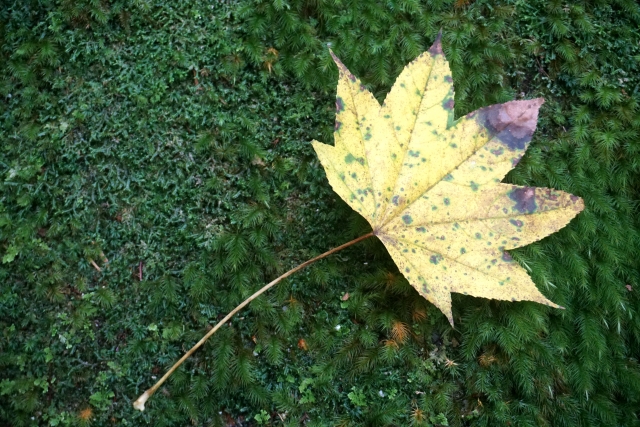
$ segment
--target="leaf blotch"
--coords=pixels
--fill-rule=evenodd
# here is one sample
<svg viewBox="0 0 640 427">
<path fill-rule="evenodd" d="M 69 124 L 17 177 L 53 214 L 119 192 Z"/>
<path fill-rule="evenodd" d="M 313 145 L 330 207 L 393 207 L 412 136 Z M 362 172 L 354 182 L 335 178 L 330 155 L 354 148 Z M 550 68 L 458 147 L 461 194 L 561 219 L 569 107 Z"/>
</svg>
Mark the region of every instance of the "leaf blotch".
<svg viewBox="0 0 640 427">
<path fill-rule="evenodd" d="M 520 150 L 524 150 L 527 144 L 530 140 L 536 128 L 539 108 L 544 101 L 540 98 L 523 101 L 513 101 L 502 104 L 494 105 L 480 109 L 477 120 L 483 126 L 511 151 Z"/>
<path fill-rule="evenodd" d="M 504 152 L 504 151 L 503 147 L 499 147 L 499 148 L 491 150 L 490 152 L 494 155 L 497 156 L 501 156 Z"/>
<path fill-rule="evenodd" d="M 413 221 L 412 217 L 410 215 L 406 214 L 407 215 L 402 216 L 402 219 L 404 223 L 408 225 L 412 223 Z"/>
<path fill-rule="evenodd" d="M 516 188 L 512 190 L 508 193 L 508 197 L 515 202 L 515 205 L 511 208 L 521 213 L 525 213 L 529 214 L 534 213 L 537 209 L 536 199 L 535 194 L 535 187 L 523 187 L 521 188 Z"/>
<path fill-rule="evenodd" d="M 441 31 L 436 38 L 436 39 L 433 44 L 429 49 L 428 52 L 433 56 L 440 55 L 444 54 L 443 53 L 441 42 Z"/>
<path fill-rule="evenodd" d="M 512 257 L 509 253 L 505 252 L 504 251 L 502 256 L 503 257 L 501 257 L 504 262 L 513 262 L 513 258 Z"/>
</svg>

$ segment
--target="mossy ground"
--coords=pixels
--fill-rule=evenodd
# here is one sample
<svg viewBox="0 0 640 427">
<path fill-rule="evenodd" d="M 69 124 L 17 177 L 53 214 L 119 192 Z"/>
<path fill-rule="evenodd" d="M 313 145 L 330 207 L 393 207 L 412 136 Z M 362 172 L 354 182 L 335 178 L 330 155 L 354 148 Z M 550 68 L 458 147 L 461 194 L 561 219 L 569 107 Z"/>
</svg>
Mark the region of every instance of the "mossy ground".
<svg viewBox="0 0 640 427">
<path fill-rule="evenodd" d="M 587 1 L 579 5 L 552 1 L 296 1 L 189 2 L 29 0 L 10 2 L 0 9 L 0 257 L 0 422 L 7 425 L 230 425 L 240 419 L 255 425 L 466 425 L 637 426 L 640 404 L 640 262 L 640 113 L 640 7 L 633 1 Z M 399 274 L 381 244 L 371 239 L 301 272 L 249 306 L 176 373 L 140 414 L 130 404 L 218 319 L 264 283 L 296 264 L 368 231 L 364 222 L 333 194 L 309 144 L 312 139 L 331 141 L 336 73 L 326 43 L 382 99 L 402 67 L 429 46 L 440 28 L 456 86 L 456 117 L 491 103 L 545 97 L 540 123 L 529 151 L 506 181 L 563 190 L 584 197 L 586 208 L 565 230 L 511 254 L 528 270 L 541 292 L 567 310 L 559 311 L 531 303 L 506 303 L 454 295 L 455 331 L 438 311 L 420 298 Z"/>
</svg>

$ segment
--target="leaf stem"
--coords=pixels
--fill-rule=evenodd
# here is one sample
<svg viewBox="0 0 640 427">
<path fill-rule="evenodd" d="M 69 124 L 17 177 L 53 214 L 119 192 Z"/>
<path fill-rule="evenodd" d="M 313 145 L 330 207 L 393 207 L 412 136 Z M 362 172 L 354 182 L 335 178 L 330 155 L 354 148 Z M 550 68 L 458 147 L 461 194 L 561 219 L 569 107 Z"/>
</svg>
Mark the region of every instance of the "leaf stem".
<svg viewBox="0 0 640 427">
<path fill-rule="evenodd" d="M 330 250 L 299 265 L 283 274 L 266 285 L 245 300 L 219 322 L 199 341 L 188 351 L 167 371 L 163 377 L 141 395 L 138 398 L 133 404 L 133 407 L 143 412 L 145 403 L 182 363 L 187 359 L 200 347 L 224 324 L 239 311 L 260 295 L 287 277 L 315 262 L 347 247 L 373 236 L 373 232 L 371 232 Z"/>
</svg>

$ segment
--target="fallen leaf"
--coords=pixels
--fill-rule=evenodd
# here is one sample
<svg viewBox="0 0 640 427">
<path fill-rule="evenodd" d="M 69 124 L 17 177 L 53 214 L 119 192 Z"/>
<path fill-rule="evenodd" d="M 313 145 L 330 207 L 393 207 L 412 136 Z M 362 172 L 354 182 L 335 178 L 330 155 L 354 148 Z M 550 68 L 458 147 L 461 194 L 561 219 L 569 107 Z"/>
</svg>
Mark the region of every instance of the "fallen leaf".
<svg viewBox="0 0 640 427">
<path fill-rule="evenodd" d="M 306 342 L 303 338 L 300 338 L 298 342 L 298 347 L 302 350 L 308 351 L 308 346 Z"/>
<path fill-rule="evenodd" d="M 345 293 L 342 297 L 341 299 L 342 301 L 346 301 L 350 298 L 350 294 L 349 293 Z"/>
<path fill-rule="evenodd" d="M 453 80 L 438 37 L 432 47 L 405 67 L 381 106 L 373 96 L 332 52 L 339 71 L 336 105 L 337 112 L 334 131 L 335 147 L 314 141 L 313 146 L 336 193 L 369 221 L 375 235 L 382 241 L 401 271 L 414 288 L 443 312 L 453 326 L 450 292 L 502 300 L 529 300 L 560 308 L 541 294 L 524 269 L 517 264 L 506 251 L 532 243 L 564 227 L 585 206 L 580 198 L 558 190 L 504 184 L 500 182 L 522 157 L 536 128 L 538 111 L 544 101 L 540 98 L 487 106 L 455 120 Z"/>
</svg>

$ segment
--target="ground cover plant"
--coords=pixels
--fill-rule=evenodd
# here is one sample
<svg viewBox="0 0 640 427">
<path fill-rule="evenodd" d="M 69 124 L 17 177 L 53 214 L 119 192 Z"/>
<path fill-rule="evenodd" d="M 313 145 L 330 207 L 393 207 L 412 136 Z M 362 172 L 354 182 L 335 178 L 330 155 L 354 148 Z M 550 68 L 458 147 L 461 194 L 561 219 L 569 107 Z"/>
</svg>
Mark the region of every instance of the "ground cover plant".
<svg viewBox="0 0 640 427">
<path fill-rule="evenodd" d="M 6 425 L 232 425 L 238 422 L 253 425 L 638 425 L 640 389 L 639 262 L 639 180 L 640 10 L 633 1 L 552 2 L 486 1 L 223 2 L 69 1 L 14 1 L 0 8 L 0 175 L 0 420 Z M 546 297 L 567 309 L 560 313 L 528 302 L 502 303 L 453 294 L 455 329 L 402 278 L 383 246 L 373 240 L 320 262 L 252 303 L 175 374 L 141 415 L 130 402 L 223 315 L 271 278 L 299 263 L 368 231 L 367 224 L 332 192 L 308 141 L 331 141 L 336 76 L 327 43 L 380 101 L 405 64 L 428 48 L 440 29 L 456 86 L 455 117 L 496 102 L 544 97 L 539 126 L 527 154 L 505 180 L 512 184 L 555 188 L 583 197 L 586 208 L 569 226 L 550 237 L 511 253 Z"/>
</svg>

